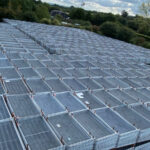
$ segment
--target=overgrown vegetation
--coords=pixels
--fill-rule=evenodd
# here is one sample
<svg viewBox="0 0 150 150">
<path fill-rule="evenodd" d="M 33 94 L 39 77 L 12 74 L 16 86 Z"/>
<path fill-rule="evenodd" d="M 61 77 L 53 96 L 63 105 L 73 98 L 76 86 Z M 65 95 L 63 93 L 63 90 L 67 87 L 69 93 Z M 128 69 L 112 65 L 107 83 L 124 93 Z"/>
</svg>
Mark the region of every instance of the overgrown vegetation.
<svg viewBox="0 0 150 150">
<path fill-rule="evenodd" d="M 39 0 L 0 0 L 0 21 L 2 21 L 2 18 L 6 18 L 22 20 L 34 22 L 42 23 L 46 24 L 61 25 L 78 28 L 89 30 L 97 33 L 117 39 L 138 45 L 148 48 L 150 48 L 150 19 L 147 17 L 145 18 L 141 16 L 135 15 L 137 16 L 129 16 L 127 12 L 125 11 L 122 12 L 122 15 L 114 15 L 110 13 L 104 13 L 92 11 L 87 11 L 80 8 L 70 7 L 65 7 L 44 3 Z M 64 12 L 69 15 L 70 19 L 66 20 L 61 16 L 59 15 L 54 16 L 56 17 L 51 17 L 49 13 L 53 10 L 59 10 Z M 142 4 L 141 9 L 144 13 L 145 11 L 148 16 L 148 11 L 144 10 L 144 9 L 150 5 L 146 5 Z"/>
</svg>

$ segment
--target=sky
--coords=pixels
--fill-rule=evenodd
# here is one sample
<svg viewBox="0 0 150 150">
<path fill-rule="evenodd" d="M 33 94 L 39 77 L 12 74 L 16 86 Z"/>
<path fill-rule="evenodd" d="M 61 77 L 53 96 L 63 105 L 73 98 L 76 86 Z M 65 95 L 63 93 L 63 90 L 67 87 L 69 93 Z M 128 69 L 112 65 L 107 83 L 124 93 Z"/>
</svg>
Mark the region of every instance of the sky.
<svg viewBox="0 0 150 150">
<path fill-rule="evenodd" d="M 115 14 L 119 14 L 123 11 L 121 10 L 126 10 L 130 15 L 134 15 L 139 13 L 139 7 L 141 3 L 145 1 L 146 0 L 42 0 L 43 2 L 54 3 L 52 4 L 57 4 L 65 6 L 70 6 L 81 7 L 81 5 L 84 1 L 85 5 L 86 6 L 83 6 L 84 9 L 89 10 L 93 10 L 101 12 L 110 12 Z"/>
</svg>

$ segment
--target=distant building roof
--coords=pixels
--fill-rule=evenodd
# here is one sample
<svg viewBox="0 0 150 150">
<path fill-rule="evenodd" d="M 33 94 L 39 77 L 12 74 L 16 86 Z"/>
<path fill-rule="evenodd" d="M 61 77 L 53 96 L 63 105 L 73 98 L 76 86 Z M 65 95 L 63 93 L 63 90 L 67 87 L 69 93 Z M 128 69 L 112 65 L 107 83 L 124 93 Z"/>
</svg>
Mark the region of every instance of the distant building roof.
<svg viewBox="0 0 150 150">
<path fill-rule="evenodd" d="M 68 19 L 69 17 L 67 14 L 59 10 L 52 10 L 51 12 L 51 16 L 61 15 L 64 19 Z"/>
</svg>

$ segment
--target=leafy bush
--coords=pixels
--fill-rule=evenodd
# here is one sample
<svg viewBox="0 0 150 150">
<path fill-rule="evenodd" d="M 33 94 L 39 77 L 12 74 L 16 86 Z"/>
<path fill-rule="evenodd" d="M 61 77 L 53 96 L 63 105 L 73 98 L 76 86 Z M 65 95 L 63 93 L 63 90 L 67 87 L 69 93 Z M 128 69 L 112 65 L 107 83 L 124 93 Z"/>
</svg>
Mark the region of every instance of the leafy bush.
<svg viewBox="0 0 150 150">
<path fill-rule="evenodd" d="M 51 24 L 51 20 L 46 18 L 42 18 L 44 19 L 41 19 L 40 23 L 47 24 Z"/>
<path fill-rule="evenodd" d="M 71 8 L 70 16 L 72 19 L 76 19 L 83 20 L 85 19 L 85 11 L 81 8 L 73 8 L 72 10 Z"/>
<path fill-rule="evenodd" d="M 104 23 L 100 26 L 100 30 L 102 33 L 103 34 L 110 37 L 115 38 L 117 38 L 118 34 L 118 33 L 120 29 L 119 25 L 116 23 L 110 22 L 106 22 Z"/>
<path fill-rule="evenodd" d="M 23 19 L 27 21 L 36 22 L 38 20 L 36 14 L 35 13 L 31 11 L 28 11 L 23 14 Z"/>
<path fill-rule="evenodd" d="M 53 19 L 52 22 L 53 25 L 61 25 L 60 21 L 57 19 Z"/>
<path fill-rule="evenodd" d="M 117 39 L 119 39 L 123 41 L 130 42 L 130 41 L 134 36 L 134 32 L 130 29 L 126 27 L 122 26 L 120 26 L 117 37 Z"/>
<path fill-rule="evenodd" d="M 124 26 L 120 25 L 117 23 L 110 22 L 106 22 L 104 23 L 100 26 L 100 30 L 102 33 L 103 34 L 110 37 L 122 40 L 128 42 L 130 42 L 131 38 L 134 36 L 134 32 L 130 29 Z"/>
<path fill-rule="evenodd" d="M 137 31 L 139 26 L 138 22 L 135 20 L 129 20 L 128 23 L 128 27 L 132 29 Z"/>
</svg>

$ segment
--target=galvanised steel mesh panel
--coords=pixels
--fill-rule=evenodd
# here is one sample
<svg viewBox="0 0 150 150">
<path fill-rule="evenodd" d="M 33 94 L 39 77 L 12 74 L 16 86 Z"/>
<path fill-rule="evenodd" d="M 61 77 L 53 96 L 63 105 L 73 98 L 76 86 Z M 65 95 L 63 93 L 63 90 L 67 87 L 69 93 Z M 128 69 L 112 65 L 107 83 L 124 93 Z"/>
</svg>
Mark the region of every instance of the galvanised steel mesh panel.
<svg viewBox="0 0 150 150">
<path fill-rule="evenodd" d="M 91 138 L 82 128 L 72 117 L 67 114 L 59 114 L 61 115 L 52 116 L 48 118 L 50 124 L 55 131 L 58 136 L 63 140 L 66 145 L 67 143 L 67 150 L 91 150 L 93 147 L 93 140 Z"/>
<path fill-rule="evenodd" d="M 6 119 L 11 117 L 9 116 L 11 115 L 9 115 L 7 107 L 2 96 L 0 96 L 0 120 Z"/>
<path fill-rule="evenodd" d="M 63 69 L 53 69 L 52 71 L 59 77 L 63 78 L 68 77 L 72 76 L 70 75 L 68 75 L 70 74 Z"/>
<path fill-rule="evenodd" d="M 47 124 L 42 118 L 43 117 L 37 117 L 33 118 L 23 119 L 19 120 L 19 127 L 23 137 L 29 145 L 29 146 L 31 149 L 32 150 L 54 150 L 58 148 L 58 150 L 62 150 L 64 149 L 61 144 L 58 140 L 54 133 L 52 131 Z"/>
<path fill-rule="evenodd" d="M 72 68 L 73 67 L 69 62 L 63 61 L 56 61 L 56 63 L 59 67 L 64 68 Z"/>
<path fill-rule="evenodd" d="M 107 89 L 114 88 L 116 88 L 115 85 L 114 85 L 109 82 L 108 82 L 106 78 L 94 78 L 95 81 L 103 87 Z"/>
<path fill-rule="evenodd" d="M 8 79 L 19 79 L 20 77 L 16 70 L 13 68 L 0 68 L 0 73 L 2 77 L 2 78 L 7 80 Z"/>
<path fill-rule="evenodd" d="M 30 78 L 28 79 L 33 78 L 39 78 L 40 77 L 35 71 L 33 68 L 22 68 L 24 69 L 19 69 L 18 71 L 21 75 L 21 76 L 25 78 Z"/>
<path fill-rule="evenodd" d="M 14 94 L 24 94 L 29 93 L 29 92 L 27 88 L 23 82 L 22 80 L 7 80 L 3 83 L 5 84 L 7 94 L 11 94 L 9 95 Z"/>
<path fill-rule="evenodd" d="M 100 77 L 104 77 L 111 76 L 103 70 L 96 68 L 92 68 L 91 70 L 95 75 L 94 76 Z"/>
<path fill-rule="evenodd" d="M 28 63 L 24 60 L 12 60 L 12 63 L 18 68 L 20 68 L 29 67 Z"/>
<path fill-rule="evenodd" d="M 0 94 L 4 94 L 5 93 L 4 88 L 2 83 L 0 81 Z"/>
<path fill-rule="evenodd" d="M 44 54 L 34 54 L 34 56 L 40 60 L 48 60 L 49 58 Z"/>
<path fill-rule="evenodd" d="M 73 114 L 73 115 L 78 122 L 84 127 L 82 128 L 85 128 L 88 133 L 96 140 L 95 144 L 95 148 L 94 148 L 95 150 L 102 149 L 110 149 L 115 148 L 117 143 L 118 135 L 113 132 L 113 130 L 112 130 L 97 117 L 91 112 L 89 111 L 82 111 L 78 112 Z"/>
<path fill-rule="evenodd" d="M 40 61 L 36 60 L 29 60 L 27 61 L 29 65 L 30 64 L 33 68 L 37 68 L 44 67 L 44 66 Z"/>
<path fill-rule="evenodd" d="M 6 58 L 6 57 L 0 50 L 0 59 Z"/>
<path fill-rule="evenodd" d="M 13 125 L 12 121 L 1 121 L 0 124 L 0 149 L 3 150 L 24 150 L 23 144 L 21 143 L 20 138 L 19 138 L 15 128 L 14 127 L 14 123 Z"/>
<path fill-rule="evenodd" d="M 69 92 L 65 92 L 67 93 L 61 93 L 56 95 L 56 98 L 60 101 L 58 102 L 62 103 L 67 110 L 72 112 L 75 111 L 79 110 L 86 109 L 85 104 L 84 106 L 82 102 L 81 102 L 74 96 Z"/>
<path fill-rule="evenodd" d="M 138 92 L 143 94 L 144 95 L 148 97 L 150 97 L 150 90 L 145 88 L 140 88 L 142 89 L 137 89 Z"/>
<path fill-rule="evenodd" d="M 53 96 L 49 93 L 47 94 L 36 94 L 34 97 L 35 102 L 38 106 L 44 113 L 46 116 L 57 113 L 64 112 L 65 110 L 65 108 L 56 100 L 54 96 Z"/>
<path fill-rule="evenodd" d="M 84 84 L 82 84 L 77 80 L 73 78 L 74 79 L 64 79 L 63 81 L 73 90 L 78 91 L 82 90 L 86 90 L 86 87 L 82 85 Z"/>
<path fill-rule="evenodd" d="M 105 104 L 111 107 L 118 106 L 118 105 L 122 105 L 122 103 L 117 99 L 111 95 L 107 92 L 103 90 L 98 90 L 100 91 L 94 91 L 93 94 L 101 101 Z"/>
<path fill-rule="evenodd" d="M 138 129 L 140 129 L 140 133 L 139 135 L 138 142 L 149 140 L 150 140 L 150 122 L 148 121 L 137 113 L 130 109 L 126 106 L 119 106 L 121 107 L 116 107 L 114 110 L 120 115 L 133 125 Z"/>
<path fill-rule="evenodd" d="M 106 107 L 103 103 L 98 100 L 94 95 L 87 91 L 83 92 L 78 92 L 75 94 L 77 97 L 79 99 L 87 106 L 91 109 L 95 109 L 99 108 Z"/>
<path fill-rule="evenodd" d="M 11 111 L 11 113 L 15 114 L 16 117 L 24 117 L 35 116 L 39 114 L 39 112 L 33 103 L 30 97 L 28 96 L 30 95 L 14 95 L 12 96 L 7 96 L 7 100 Z"/>
<path fill-rule="evenodd" d="M 137 100 L 143 102 L 149 102 L 150 100 L 150 98 L 138 92 L 134 89 L 125 89 L 127 90 L 123 90 L 123 91 L 131 96 Z"/>
<path fill-rule="evenodd" d="M 144 117 L 150 121 L 150 110 L 148 109 L 147 108 L 147 107 L 141 104 L 135 104 L 131 106 L 133 109 L 134 110 L 140 115 Z"/>
<path fill-rule="evenodd" d="M 46 80 L 46 82 L 52 90 L 52 91 L 57 92 L 61 92 L 70 91 L 69 87 L 66 87 L 68 86 L 64 84 L 63 81 L 62 81 L 58 79 L 49 79 L 51 80 Z"/>
<path fill-rule="evenodd" d="M 57 78 L 57 77 L 52 71 L 47 68 L 39 68 L 35 70 L 37 70 L 37 71 L 41 76 L 42 77 L 47 79 L 48 78 Z"/>
<path fill-rule="evenodd" d="M 120 81 L 121 79 L 124 83 L 125 82 L 131 86 L 129 87 L 137 88 L 141 86 L 137 83 L 135 82 L 134 82 L 129 78 L 120 78 Z"/>
<path fill-rule="evenodd" d="M 57 68 L 58 67 L 54 61 L 40 61 L 44 64 L 46 64 L 44 65 L 50 68 Z"/>
<path fill-rule="evenodd" d="M 41 79 L 30 79 L 26 81 L 32 92 L 36 93 L 43 92 L 49 92 L 50 90 L 50 89 L 45 82 Z"/>
<path fill-rule="evenodd" d="M 138 139 L 139 130 L 135 130 L 137 129 L 134 127 L 125 120 L 115 113 L 110 109 L 109 108 L 106 108 L 97 110 L 96 111 L 97 116 L 98 116 L 102 119 L 113 129 L 119 134 L 119 138 L 117 143 L 117 147 L 121 147 L 126 145 L 130 145 L 136 143 L 137 137 Z"/>
<path fill-rule="evenodd" d="M 27 53 L 22 53 L 18 54 L 23 58 L 21 59 L 28 59 L 26 60 L 35 59 L 32 55 L 33 54 Z"/>
<path fill-rule="evenodd" d="M 108 92 L 115 97 L 120 101 L 123 103 L 128 104 L 133 104 L 139 102 L 135 99 L 133 98 L 135 97 L 132 97 L 127 94 L 121 90 L 117 89 L 112 89 L 114 90 L 109 90 Z"/>
<path fill-rule="evenodd" d="M 89 78 L 86 78 L 78 80 L 89 89 L 94 90 L 104 88 L 96 83 L 96 82 Z"/>
<path fill-rule="evenodd" d="M 9 52 L 7 53 L 6 54 L 9 59 L 21 59 L 20 55 L 17 53 L 12 53 Z M 15 47 L 16 47 L 16 46 L 15 45 Z"/>
<path fill-rule="evenodd" d="M 70 73 L 71 76 L 79 78 L 82 77 L 87 77 L 87 74 L 84 73 L 79 70 L 81 69 L 77 69 L 73 68 L 75 69 L 66 69 L 68 73 Z"/>
<path fill-rule="evenodd" d="M 0 59 L 0 68 L 4 68 L 12 66 L 12 65 L 9 61 L 8 59 Z"/>
<path fill-rule="evenodd" d="M 126 83 L 122 81 L 118 78 L 107 78 L 107 81 L 114 85 L 115 85 L 116 88 L 119 88 L 117 87 L 122 88 L 129 88 L 130 86 Z"/>
</svg>

